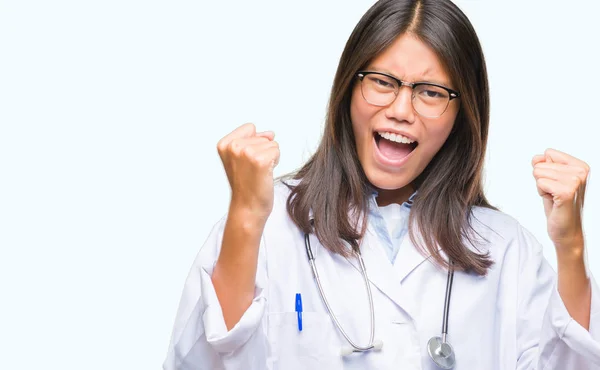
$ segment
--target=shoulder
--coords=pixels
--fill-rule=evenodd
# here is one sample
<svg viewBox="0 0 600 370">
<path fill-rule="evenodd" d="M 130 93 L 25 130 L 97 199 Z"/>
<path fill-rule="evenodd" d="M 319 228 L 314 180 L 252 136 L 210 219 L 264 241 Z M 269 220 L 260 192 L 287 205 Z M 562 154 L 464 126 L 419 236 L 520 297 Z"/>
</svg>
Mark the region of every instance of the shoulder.
<svg viewBox="0 0 600 370">
<path fill-rule="evenodd" d="M 294 179 L 285 178 L 281 178 L 274 181 L 274 187 L 276 195 L 282 196 L 286 198 L 287 200 L 287 198 L 291 192 L 291 191 L 296 185 L 300 183 L 300 180 Z"/>
<path fill-rule="evenodd" d="M 484 207 L 473 207 L 471 211 L 471 224 L 473 228 L 479 232 L 495 233 L 509 237 L 514 231 L 520 227 L 519 222 L 513 217 L 501 211 Z"/>
<path fill-rule="evenodd" d="M 489 246 L 490 252 L 504 254 L 512 250 L 518 253 L 522 253 L 526 249 L 530 251 L 541 249 L 540 245 L 531 232 L 524 227 L 513 217 L 501 211 L 483 207 L 474 207 L 471 212 L 471 217 L 470 222 L 477 239 L 483 239 L 483 243 Z"/>
<path fill-rule="evenodd" d="M 279 213 L 282 211 L 287 212 L 286 208 L 288 199 L 294 186 L 299 182 L 299 180 L 277 179 L 274 184 L 274 200 L 273 213 Z"/>
<path fill-rule="evenodd" d="M 295 227 L 287 211 L 287 202 L 293 187 L 300 181 L 296 180 L 279 179 L 275 181 L 274 188 L 274 199 L 273 208 L 266 225 L 265 229 L 265 233 L 276 231 L 280 231 L 283 229 L 288 230 Z"/>
</svg>

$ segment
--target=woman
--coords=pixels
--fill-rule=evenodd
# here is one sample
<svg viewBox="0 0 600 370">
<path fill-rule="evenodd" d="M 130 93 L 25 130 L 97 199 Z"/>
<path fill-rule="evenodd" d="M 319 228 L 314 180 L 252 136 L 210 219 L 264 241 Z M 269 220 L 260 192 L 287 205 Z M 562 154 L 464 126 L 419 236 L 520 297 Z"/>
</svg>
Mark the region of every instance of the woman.
<svg viewBox="0 0 600 370">
<path fill-rule="evenodd" d="M 347 42 L 334 81 L 323 138 L 315 154 L 296 174 L 275 183 L 272 175 L 280 154 L 272 132 L 257 132 L 251 123 L 238 128 L 217 143 L 232 191 L 229 213 L 213 228 L 187 279 L 164 369 L 591 369 L 600 367 L 600 303 L 598 287 L 586 273 L 583 260 L 584 244 L 580 216 L 589 168 L 584 162 L 553 149 L 533 158 L 534 176 L 545 206 L 549 234 L 557 250 L 558 275 L 549 267 L 536 240 L 513 219 L 491 207 L 482 191 L 482 172 L 489 122 L 489 97 L 485 63 L 477 36 L 465 15 L 448 0 L 383 0 L 375 4 L 361 19 Z"/>
</svg>

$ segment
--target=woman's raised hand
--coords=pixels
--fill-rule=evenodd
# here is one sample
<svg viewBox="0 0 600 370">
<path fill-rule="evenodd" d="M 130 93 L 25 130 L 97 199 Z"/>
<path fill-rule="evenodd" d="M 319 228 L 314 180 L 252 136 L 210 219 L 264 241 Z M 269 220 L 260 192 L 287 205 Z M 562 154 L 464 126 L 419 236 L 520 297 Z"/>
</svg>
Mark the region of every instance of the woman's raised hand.
<svg viewBox="0 0 600 370">
<path fill-rule="evenodd" d="M 532 160 L 533 172 L 536 182 L 538 192 L 543 198 L 549 236 L 558 249 L 568 248 L 578 246 L 583 247 L 583 233 L 581 217 L 587 180 L 590 168 L 584 161 L 554 149 L 547 149 L 544 154 L 536 155 Z"/>
<path fill-rule="evenodd" d="M 591 283 L 585 267 L 585 243 L 582 222 L 582 212 L 586 186 L 590 169 L 589 165 L 579 159 L 562 152 L 552 149 L 547 149 L 544 154 L 537 155 L 532 159 L 533 170 L 538 192 L 543 198 L 549 236 L 554 244 L 557 252 L 558 291 L 571 317 L 587 330 L 590 324 L 591 306 Z"/>
<path fill-rule="evenodd" d="M 279 160 L 279 148 L 272 131 L 257 133 L 254 124 L 248 123 L 237 128 L 219 141 L 217 148 L 232 190 L 231 201 L 224 230 L 221 248 L 212 276 L 212 280 L 223 314 L 227 329 L 233 328 L 253 301 L 255 293 L 255 285 L 261 236 L 273 207 L 274 195 L 273 170 Z"/>
<path fill-rule="evenodd" d="M 250 122 L 237 128 L 219 141 L 217 147 L 221 159 L 232 191 L 231 202 L 231 207 L 242 210 L 265 220 L 272 211 L 274 194 L 273 173 L 274 167 L 278 164 L 280 153 L 278 144 L 274 139 L 274 133 L 270 131 L 256 133 L 256 126 Z"/>
</svg>

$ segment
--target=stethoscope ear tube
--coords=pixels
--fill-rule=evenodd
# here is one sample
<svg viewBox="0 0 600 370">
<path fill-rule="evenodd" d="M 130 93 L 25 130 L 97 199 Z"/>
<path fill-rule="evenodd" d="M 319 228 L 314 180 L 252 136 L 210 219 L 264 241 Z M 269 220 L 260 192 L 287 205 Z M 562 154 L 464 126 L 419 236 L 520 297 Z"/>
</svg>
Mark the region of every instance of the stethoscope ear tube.
<svg viewBox="0 0 600 370">
<path fill-rule="evenodd" d="M 341 348 L 340 355 L 343 357 L 348 356 L 355 352 L 362 352 L 357 350 L 351 346 L 344 346 Z M 379 351 L 381 350 L 383 346 L 383 342 L 380 340 L 374 340 L 371 350 L 375 351 Z"/>
<path fill-rule="evenodd" d="M 306 232 L 304 236 L 305 238 L 305 247 L 308 259 L 310 260 L 308 261 L 314 261 L 314 257 L 312 251 L 312 249 L 310 245 L 309 234 L 307 233 Z"/>
</svg>

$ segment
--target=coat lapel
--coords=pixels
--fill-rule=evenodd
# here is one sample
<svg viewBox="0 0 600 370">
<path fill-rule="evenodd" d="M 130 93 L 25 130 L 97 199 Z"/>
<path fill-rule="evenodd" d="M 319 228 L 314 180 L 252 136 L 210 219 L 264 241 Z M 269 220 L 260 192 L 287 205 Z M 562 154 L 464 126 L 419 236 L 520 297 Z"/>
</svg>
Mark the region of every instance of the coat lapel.
<svg viewBox="0 0 600 370">
<path fill-rule="evenodd" d="M 368 228 L 361 246 L 361 251 L 369 279 L 372 284 L 398 306 L 406 312 L 410 317 L 414 317 L 413 302 L 406 287 L 402 286 L 403 281 L 416 269 L 431 257 L 430 253 L 422 254 L 411 241 L 408 233 L 404 238 L 401 245 L 393 266 L 390 262 L 387 255 L 376 234 L 372 229 Z"/>
<path fill-rule="evenodd" d="M 374 231 L 368 228 L 361 245 L 361 252 L 370 282 L 382 293 L 412 317 L 411 300 L 401 286 L 401 279 L 394 267 L 390 262 L 383 247 Z"/>
<path fill-rule="evenodd" d="M 416 246 L 412 242 L 407 232 L 402 242 L 394 263 L 394 269 L 397 276 L 401 283 L 405 280 L 407 276 L 424 262 L 432 256 L 428 251 L 424 254 L 418 250 Z"/>
</svg>

